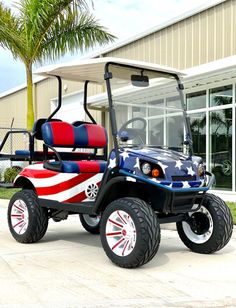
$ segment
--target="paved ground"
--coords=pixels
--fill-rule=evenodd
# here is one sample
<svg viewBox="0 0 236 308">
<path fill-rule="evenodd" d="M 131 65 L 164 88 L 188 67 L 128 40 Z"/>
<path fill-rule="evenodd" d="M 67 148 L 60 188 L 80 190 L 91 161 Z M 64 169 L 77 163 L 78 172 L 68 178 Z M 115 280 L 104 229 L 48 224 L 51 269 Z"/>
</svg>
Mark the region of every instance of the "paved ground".
<svg viewBox="0 0 236 308">
<path fill-rule="evenodd" d="M 162 230 L 162 240 L 160 248 L 154 259 L 145 266 L 134 270 L 121 269 L 113 265 L 108 259 L 102 249 L 99 236 L 90 235 L 82 229 L 77 216 L 72 217 L 68 220 L 60 223 L 51 222 L 46 236 L 38 244 L 20 244 L 14 241 L 8 230 L 6 219 L 6 202 L 0 200 L 0 307 L 114 307 L 236 307 L 236 229 L 228 246 L 221 251 L 213 255 L 200 255 L 192 253 L 181 243 L 176 232 L 172 230 Z"/>
</svg>

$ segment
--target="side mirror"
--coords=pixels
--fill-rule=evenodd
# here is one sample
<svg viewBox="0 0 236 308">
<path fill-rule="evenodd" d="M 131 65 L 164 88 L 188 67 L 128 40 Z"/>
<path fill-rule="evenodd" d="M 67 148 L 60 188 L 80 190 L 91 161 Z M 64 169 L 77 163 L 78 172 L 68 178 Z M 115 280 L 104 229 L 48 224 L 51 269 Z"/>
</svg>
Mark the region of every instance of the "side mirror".
<svg viewBox="0 0 236 308">
<path fill-rule="evenodd" d="M 138 75 L 131 75 L 131 82 L 133 86 L 140 87 L 148 87 L 149 85 L 149 80 L 148 76 Z"/>
</svg>

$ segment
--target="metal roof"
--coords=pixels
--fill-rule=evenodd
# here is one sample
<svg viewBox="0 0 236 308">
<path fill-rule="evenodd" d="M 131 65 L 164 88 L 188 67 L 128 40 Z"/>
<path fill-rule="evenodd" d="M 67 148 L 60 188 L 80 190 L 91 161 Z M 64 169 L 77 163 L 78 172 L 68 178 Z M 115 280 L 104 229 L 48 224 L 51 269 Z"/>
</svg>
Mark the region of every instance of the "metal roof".
<svg viewBox="0 0 236 308">
<path fill-rule="evenodd" d="M 88 80 L 95 83 L 103 83 L 104 79 L 105 65 L 108 63 L 120 64 L 148 70 L 152 70 L 166 73 L 175 74 L 181 76 L 185 74 L 180 71 L 171 68 L 151 63 L 133 60 L 127 59 L 107 57 L 99 58 L 91 59 L 76 61 L 43 67 L 34 72 L 38 75 L 45 76 L 59 76 L 64 79 L 76 81 L 84 81 Z"/>
</svg>

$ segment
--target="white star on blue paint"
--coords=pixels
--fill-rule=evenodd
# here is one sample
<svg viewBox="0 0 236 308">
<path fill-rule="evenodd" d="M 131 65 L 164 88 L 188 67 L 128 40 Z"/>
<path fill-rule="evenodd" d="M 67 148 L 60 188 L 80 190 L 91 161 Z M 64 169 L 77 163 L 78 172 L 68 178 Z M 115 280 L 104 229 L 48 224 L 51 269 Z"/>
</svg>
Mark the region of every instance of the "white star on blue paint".
<svg viewBox="0 0 236 308">
<path fill-rule="evenodd" d="M 188 174 L 192 176 L 196 174 L 195 173 L 193 169 L 192 170 L 192 166 L 191 166 L 188 168 L 187 166 Z"/>
<path fill-rule="evenodd" d="M 108 168 L 114 168 L 116 165 L 116 158 L 112 159 L 109 159 L 109 163 Z"/>
<path fill-rule="evenodd" d="M 136 161 L 136 165 L 135 163 L 134 168 L 136 168 L 140 169 L 140 167 L 139 158 L 137 156 Z"/>
<path fill-rule="evenodd" d="M 158 184 L 162 182 L 159 181 L 155 178 L 151 178 L 152 181 L 158 183 Z"/>
<path fill-rule="evenodd" d="M 129 158 L 129 153 L 125 151 L 121 153 L 120 156 L 122 156 L 123 160 L 125 161 L 126 158 Z"/>
<path fill-rule="evenodd" d="M 176 162 L 175 168 L 179 168 L 180 171 L 182 165 L 183 165 L 181 161 L 179 160 L 177 161 Z"/>
<path fill-rule="evenodd" d="M 183 181 L 182 184 L 183 184 L 182 188 L 190 188 L 191 187 L 187 181 Z"/>
<path fill-rule="evenodd" d="M 165 173 L 165 169 L 169 167 L 168 166 L 163 164 L 159 162 L 158 161 L 159 166 L 162 168 L 164 175 Z"/>
</svg>

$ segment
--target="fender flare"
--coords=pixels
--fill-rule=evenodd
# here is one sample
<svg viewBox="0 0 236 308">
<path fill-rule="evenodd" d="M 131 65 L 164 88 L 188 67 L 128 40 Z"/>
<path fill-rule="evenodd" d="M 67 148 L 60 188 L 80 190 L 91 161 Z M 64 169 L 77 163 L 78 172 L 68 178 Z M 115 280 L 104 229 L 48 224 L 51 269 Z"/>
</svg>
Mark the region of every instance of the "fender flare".
<svg viewBox="0 0 236 308">
<path fill-rule="evenodd" d="M 14 182 L 14 186 L 17 187 L 19 187 L 27 189 L 32 189 L 36 191 L 36 189 L 34 185 L 30 179 L 24 176 L 20 175 L 18 175 L 15 180 Z"/>
<path fill-rule="evenodd" d="M 94 205 L 94 212 L 97 213 L 99 212 L 99 208 L 100 208 L 102 204 L 104 199 L 111 189 L 113 185 L 124 182 L 136 182 L 136 179 L 126 176 L 117 176 L 113 178 L 100 187 L 99 192 Z"/>
</svg>

